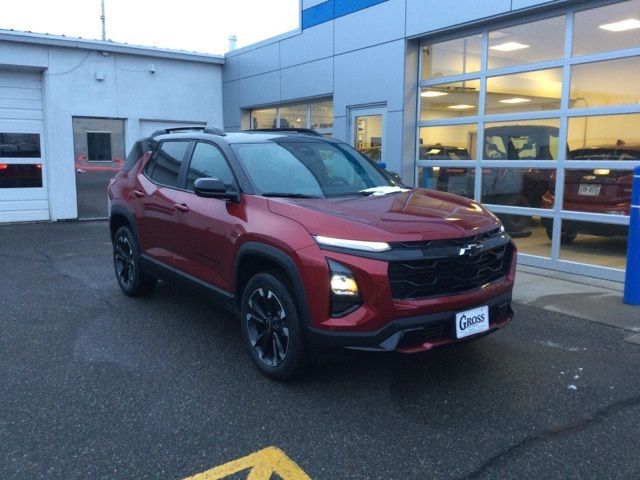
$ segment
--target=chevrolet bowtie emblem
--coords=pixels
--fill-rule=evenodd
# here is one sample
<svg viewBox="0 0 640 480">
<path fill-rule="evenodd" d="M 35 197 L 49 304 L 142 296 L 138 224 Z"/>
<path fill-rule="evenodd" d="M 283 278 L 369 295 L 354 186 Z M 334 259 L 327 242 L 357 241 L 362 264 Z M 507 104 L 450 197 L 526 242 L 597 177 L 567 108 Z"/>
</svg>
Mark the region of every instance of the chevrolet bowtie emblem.
<svg viewBox="0 0 640 480">
<path fill-rule="evenodd" d="M 466 255 L 464 254 L 474 255 L 479 253 L 482 249 L 482 245 L 478 243 L 471 243 L 463 247 L 461 247 L 459 251 L 459 256 Z"/>
</svg>

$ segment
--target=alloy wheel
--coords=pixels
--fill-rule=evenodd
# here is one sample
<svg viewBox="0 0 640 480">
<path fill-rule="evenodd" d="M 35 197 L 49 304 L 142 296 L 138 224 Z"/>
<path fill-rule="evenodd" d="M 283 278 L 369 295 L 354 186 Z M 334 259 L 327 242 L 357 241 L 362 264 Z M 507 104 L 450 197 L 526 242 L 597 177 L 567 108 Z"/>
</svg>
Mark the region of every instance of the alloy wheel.
<svg viewBox="0 0 640 480">
<path fill-rule="evenodd" d="M 135 279 L 134 276 L 135 269 L 134 264 L 134 258 L 133 249 L 129 240 L 125 235 L 120 235 L 117 239 L 115 246 L 115 251 L 114 253 L 115 257 L 116 273 L 120 282 L 126 287 L 131 287 Z"/>
<path fill-rule="evenodd" d="M 287 316 L 281 302 L 272 290 L 259 288 L 252 292 L 248 300 L 248 307 L 245 319 L 246 323 L 248 336 L 251 346 L 259 359 L 266 365 L 273 367 L 279 366 L 286 358 L 289 342 L 289 329 L 287 325 Z"/>
</svg>

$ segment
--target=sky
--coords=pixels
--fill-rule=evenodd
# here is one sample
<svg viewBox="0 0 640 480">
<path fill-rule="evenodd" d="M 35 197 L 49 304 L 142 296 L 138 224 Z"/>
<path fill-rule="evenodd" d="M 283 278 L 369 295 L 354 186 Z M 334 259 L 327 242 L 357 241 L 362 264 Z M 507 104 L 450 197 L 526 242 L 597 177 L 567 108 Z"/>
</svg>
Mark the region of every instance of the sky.
<svg viewBox="0 0 640 480">
<path fill-rule="evenodd" d="M 105 0 L 106 38 L 116 42 L 219 54 L 227 53 L 229 46 L 228 36 L 234 34 L 238 37 L 237 46 L 241 47 L 299 28 L 299 0 L 181 0 L 177 1 L 157 0 Z M 0 18 L 0 29 L 10 29 L 93 39 L 101 39 L 100 0 L 0 0 L 2 14 Z"/>
</svg>

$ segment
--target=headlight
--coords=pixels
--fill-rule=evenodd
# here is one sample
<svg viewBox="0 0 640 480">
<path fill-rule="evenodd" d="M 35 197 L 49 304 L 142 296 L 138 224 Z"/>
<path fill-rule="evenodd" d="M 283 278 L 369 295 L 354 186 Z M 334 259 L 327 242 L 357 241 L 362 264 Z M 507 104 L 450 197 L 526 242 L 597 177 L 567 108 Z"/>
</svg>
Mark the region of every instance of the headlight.
<svg viewBox="0 0 640 480">
<path fill-rule="evenodd" d="M 330 292 L 329 297 L 330 315 L 333 317 L 342 317 L 352 312 L 362 305 L 360 293 L 354 274 L 348 267 L 332 259 L 327 259 L 329 270 L 329 276 Z"/>
<path fill-rule="evenodd" d="M 314 236 L 314 238 L 319 245 L 364 251 L 375 252 L 381 252 L 390 250 L 389 244 L 384 242 L 377 242 L 343 239 L 321 236 Z"/>
<path fill-rule="evenodd" d="M 356 281 L 351 277 L 346 275 L 340 274 L 332 274 L 330 282 L 332 293 L 336 295 L 343 296 L 354 296 L 359 294 L 358 287 Z"/>
</svg>

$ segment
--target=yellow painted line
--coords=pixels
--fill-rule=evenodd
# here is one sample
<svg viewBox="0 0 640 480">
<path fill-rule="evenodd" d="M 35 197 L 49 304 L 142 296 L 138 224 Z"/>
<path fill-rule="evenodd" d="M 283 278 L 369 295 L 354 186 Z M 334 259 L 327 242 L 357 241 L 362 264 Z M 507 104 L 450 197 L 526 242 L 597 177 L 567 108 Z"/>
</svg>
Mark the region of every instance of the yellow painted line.
<svg viewBox="0 0 640 480">
<path fill-rule="evenodd" d="M 246 456 L 221 465 L 209 470 L 184 479 L 185 480 L 218 480 L 223 479 L 244 470 L 248 470 L 246 480 L 269 480 L 275 472 L 282 480 L 311 480 L 309 476 L 292 460 L 282 451 L 275 447 L 268 447 Z"/>
</svg>

